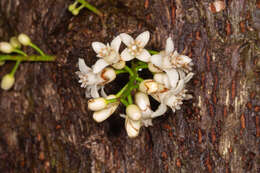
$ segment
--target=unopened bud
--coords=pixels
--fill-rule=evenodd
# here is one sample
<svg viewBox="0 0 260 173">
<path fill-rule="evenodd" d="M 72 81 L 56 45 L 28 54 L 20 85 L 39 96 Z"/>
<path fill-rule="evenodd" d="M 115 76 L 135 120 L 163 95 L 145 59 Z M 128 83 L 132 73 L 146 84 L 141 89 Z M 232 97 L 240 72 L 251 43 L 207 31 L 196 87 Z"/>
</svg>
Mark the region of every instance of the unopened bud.
<svg viewBox="0 0 260 173">
<path fill-rule="evenodd" d="M 168 74 L 162 73 L 156 73 L 154 76 L 154 80 L 159 83 L 163 84 L 168 88 L 170 88 L 170 84 L 169 79 L 167 75 Z"/>
<path fill-rule="evenodd" d="M 135 94 L 135 102 L 142 111 L 143 111 L 147 110 L 150 106 L 150 103 L 148 95 L 142 92 L 139 92 Z"/>
<path fill-rule="evenodd" d="M 74 9 L 70 12 L 74 15 L 78 15 L 79 14 L 79 10 L 78 9 Z"/>
<path fill-rule="evenodd" d="M 132 105 L 128 105 L 126 109 L 126 113 L 128 117 L 132 120 L 136 121 L 140 120 L 142 115 L 140 109 L 134 104 L 130 104 Z"/>
<path fill-rule="evenodd" d="M 130 138 L 134 138 L 138 136 L 141 126 L 141 121 L 134 121 L 130 119 L 127 117 L 126 116 L 125 124 L 125 128 L 127 133 Z"/>
<path fill-rule="evenodd" d="M 141 82 L 139 86 L 139 90 L 145 93 L 150 94 L 156 92 L 157 92 L 158 88 L 158 84 L 155 80 L 149 79 L 147 80 L 145 80 Z"/>
<path fill-rule="evenodd" d="M 14 76 L 10 74 L 6 74 L 2 79 L 1 84 L 1 88 L 5 90 L 9 90 L 13 85 L 15 81 L 15 80 Z"/>
<path fill-rule="evenodd" d="M 25 34 L 21 33 L 23 34 L 19 34 L 18 39 L 18 40 L 22 45 L 27 46 L 31 43 L 31 41 L 29 37 Z"/>
<path fill-rule="evenodd" d="M 0 61 L 0 66 L 3 66 L 5 63 L 5 61 Z"/>
<path fill-rule="evenodd" d="M 93 111 L 97 111 L 105 108 L 107 104 L 106 100 L 103 98 L 102 97 L 98 98 L 90 99 L 88 102 L 88 108 Z"/>
<path fill-rule="evenodd" d="M 16 37 L 11 37 L 9 42 L 11 43 L 9 44 L 13 45 L 11 46 L 18 49 L 21 48 L 21 44 L 20 43 Z"/>
<path fill-rule="evenodd" d="M 101 75 L 102 79 L 103 79 L 107 82 L 105 83 L 108 83 L 112 81 L 116 78 L 116 74 L 114 69 L 112 68 L 106 68 L 102 71 Z"/>
<path fill-rule="evenodd" d="M 4 53 L 7 53 L 8 54 L 12 52 L 14 48 L 13 48 L 11 44 L 7 42 L 0 42 L 0 51 Z"/>
<path fill-rule="evenodd" d="M 124 62 L 126 61 L 121 60 L 116 63 L 112 65 L 115 69 L 123 69 L 124 68 L 126 63 Z"/>
</svg>

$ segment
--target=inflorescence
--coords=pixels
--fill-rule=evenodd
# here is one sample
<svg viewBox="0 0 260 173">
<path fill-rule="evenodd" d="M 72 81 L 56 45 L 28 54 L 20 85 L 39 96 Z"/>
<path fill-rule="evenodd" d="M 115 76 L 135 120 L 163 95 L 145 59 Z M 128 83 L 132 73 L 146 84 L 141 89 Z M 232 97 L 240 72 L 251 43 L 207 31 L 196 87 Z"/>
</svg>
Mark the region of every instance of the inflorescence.
<svg viewBox="0 0 260 173">
<path fill-rule="evenodd" d="M 0 66 L 4 65 L 6 60 L 7 61 L 16 61 L 15 65 L 10 73 L 7 74 L 3 76 L 1 83 L 1 88 L 4 90 L 9 90 L 13 85 L 15 81 L 15 76 L 14 78 L 15 73 L 19 66 L 22 61 L 53 61 L 56 59 L 52 56 L 49 56 L 44 53 L 41 49 L 31 42 L 31 39 L 25 34 L 19 34 L 19 36 L 17 37 L 11 37 L 10 41 L 8 42 L 0 42 L 0 52 L 4 53 L 6 54 L 0 54 Z M 25 46 L 29 46 L 36 50 L 40 55 L 41 56 L 36 55 L 32 55 L 28 56 L 25 52 L 21 50 L 21 45 Z"/>
<path fill-rule="evenodd" d="M 166 49 L 160 52 L 146 50 L 145 48 L 150 38 L 150 34 L 147 30 L 134 39 L 130 35 L 123 33 L 113 39 L 111 43 L 106 45 L 100 42 L 93 42 L 92 47 L 99 58 L 91 68 L 86 65 L 83 59 L 80 58 L 78 63 L 80 71 L 75 72 L 79 78 L 79 83 L 81 83 L 81 87 L 86 88 L 85 94 L 87 98 L 92 98 L 88 102 L 88 108 L 93 111 L 93 119 L 97 122 L 101 122 L 105 120 L 114 113 L 120 103 L 126 105 L 126 113 L 119 115 L 125 119 L 125 128 L 129 137 L 137 137 L 142 126 L 148 127 L 152 125 L 152 119 L 163 115 L 167 110 L 167 106 L 171 108 L 173 112 L 180 109 L 184 101 L 192 98 L 185 88 L 186 83 L 195 75 L 191 71 L 192 59 L 187 56 L 179 54 L 174 48 L 174 44 L 170 36 L 166 41 Z M 104 90 L 104 86 L 114 80 L 117 75 L 123 73 L 129 73 L 129 82 L 116 94 L 107 95 Z M 147 68 L 153 75 L 153 79 L 144 79 L 137 73 Z M 151 96 L 160 103 L 157 110 L 153 111 L 150 106 L 149 94 Z M 120 53 L 121 41 L 125 44 L 126 48 Z M 126 61 L 131 61 L 131 67 L 126 65 Z"/>
</svg>

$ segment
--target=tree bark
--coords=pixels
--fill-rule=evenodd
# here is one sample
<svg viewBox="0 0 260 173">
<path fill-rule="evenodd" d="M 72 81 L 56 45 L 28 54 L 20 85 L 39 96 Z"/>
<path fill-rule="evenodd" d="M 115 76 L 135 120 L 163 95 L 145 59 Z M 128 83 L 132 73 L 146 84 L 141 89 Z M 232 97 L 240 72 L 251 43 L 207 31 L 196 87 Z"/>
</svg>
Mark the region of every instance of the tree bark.
<svg viewBox="0 0 260 173">
<path fill-rule="evenodd" d="M 259 162 L 260 158 L 259 150 L 260 124 L 260 53 L 259 48 L 260 14 L 260 0 L 223 0 L 226 6 L 224 10 L 216 12 L 213 5 L 213 0 L 199 0 L 195 1 L 181 0 L 118 0 L 114 1 L 98 0 L 88 1 L 102 11 L 105 15 L 103 19 L 86 9 L 82 10 L 78 16 L 72 16 L 66 8 L 73 1 L 55 0 L 34 0 L 30 1 L 22 0 L 1 0 L 0 5 L 0 40 L 8 40 L 11 36 L 25 33 L 29 35 L 33 41 L 48 54 L 55 55 L 58 59 L 53 63 L 22 63 L 15 75 L 16 81 L 14 87 L 9 91 L 0 90 L 0 172 L 94 172 L 126 172 L 135 173 L 146 172 L 150 173 L 179 172 L 221 172 L 229 173 L 260 172 Z M 128 138 L 124 128 L 124 121 L 119 117 L 119 113 L 125 110 L 122 105 L 112 117 L 100 124 L 96 123 L 92 118 L 92 112 L 87 109 L 87 100 L 84 95 L 84 89 L 80 87 L 76 74 L 78 58 L 84 58 L 88 65 L 92 65 L 97 59 L 91 45 L 92 41 L 109 42 L 116 35 L 125 32 L 135 36 L 146 30 L 151 31 L 151 39 L 147 48 L 159 51 L 164 49 L 166 40 L 170 35 L 173 39 L 177 50 L 191 57 L 194 64 L 193 70 L 196 74 L 187 87 L 193 96 L 193 100 L 183 102 L 182 109 L 174 113 L 170 110 L 163 116 L 154 120 L 152 127 L 142 128 L 139 137 L 132 139 Z M 122 86 L 120 78 L 106 87 L 106 93 L 115 93 Z M 0 77 L 10 71 L 14 63 L 10 62 L 0 68 Z M 34 53 L 32 49 L 25 48 L 25 52 Z"/>
</svg>

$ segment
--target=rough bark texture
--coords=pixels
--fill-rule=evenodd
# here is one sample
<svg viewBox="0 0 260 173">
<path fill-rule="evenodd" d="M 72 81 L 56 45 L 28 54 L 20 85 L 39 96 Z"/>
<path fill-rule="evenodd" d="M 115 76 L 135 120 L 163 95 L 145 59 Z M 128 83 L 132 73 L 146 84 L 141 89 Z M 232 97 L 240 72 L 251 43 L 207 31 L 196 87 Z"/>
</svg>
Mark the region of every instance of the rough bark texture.
<svg viewBox="0 0 260 173">
<path fill-rule="evenodd" d="M 189 172 L 199 173 L 204 172 L 221 172 L 229 173 L 260 172 L 260 114 L 260 80 L 259 76 L 260 66 L 260 57 L 258 32 L 260 28 L 260 2 L 255 0 L 225 0 L 226 7 L 223 11 L 215 13 L 210 0 L 109 0 L 88 1 L 106 14 L 103 21 L 94 14 L 87 10 L 82 10 L 78 16 L 73 16 L 68 12 L 67 7 L 73 1 L 65 0 L 0 0 L 0 40 L 7 40 L 12 36 L 22 32 L 28 34 L 36 44 L 40 46 L 47 54 L 57 55 L 57 61 L 53 63 L 22 63 L 16 74 L 16 80 L 14 88 L 9 91 L 0 91 L 0 172 L 66 172 L 70 173 L 89 172 L 128 172 L 132 173 Z M 167 36 L 172 37 L 179 52 L 183 52 L 193 58 L 195 76 L 188 86 L 194 98 L 184 103 L 181 110 L 173 114 L 170 110 L 164 116 L 153 121 L 155 126 L 142 129 L 140 135 L 135 139 L 129 139 L 124 129 L 124 122 L 119 116 L 119 111 L 103 123 L 97 125 L 92 118 L 92 112 L 87 110 L 87 100 L 84 96 L 84 89 L 80 88 L 75 73 L 77 69 L 76 65 L 79 57 L 84 58 L 88 65 L 92 65 L 96 60 L 95 54 L 91 47 L 91 41 L 109 42 L 112 38 L 120 33 L 125 32 L 136 35 L 145 30 L 149 30 L 152 36 L 148 48 L 155 50 L 163 50 Z M 121 87 L 120 80 L 116 80 L 105 89 L 109 93 L 113 93 Z M 0 77 L 11 70 L 13 65 L 9 63 L 0 68 Z M 25 51 L 33 53 L 30 48 Z"/>
</svg>

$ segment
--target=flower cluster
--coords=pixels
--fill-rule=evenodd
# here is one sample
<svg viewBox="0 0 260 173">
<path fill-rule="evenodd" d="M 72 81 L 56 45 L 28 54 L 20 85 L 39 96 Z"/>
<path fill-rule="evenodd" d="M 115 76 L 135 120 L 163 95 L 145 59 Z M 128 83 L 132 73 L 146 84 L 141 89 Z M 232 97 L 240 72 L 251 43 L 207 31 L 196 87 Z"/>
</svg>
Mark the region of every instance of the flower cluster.
<svg viewBox="0 0 260 173">
<path fill-rule="evenodd" d="M 15 81 L 15 80 L 14 76 L 17 69 L 22 61 L 54 61 L 54 57 L 45 55 L 42 50 L 32 43 L 30 38 L 25 34 L 23 34 L 23 33 L 18 35 L 18 37 L 11 37 L 10 41 L 8 42 L 0 42 L 0 52 L 4 53 L 6 54 L 0 54 L 0 66 L 4 65 L 6 60 L 7 61 L 16 61 L 15 65 L 10 73 L 6 74 L 2 79 L 1 84 L 1 88 L 4 90 L 9 90 L 13 85 Z M 22 44 L 24 46 L 29 46 L 36 50 L 41 56 L 34 55 L 30 56 L 29 56 L 24 52 L 21 49 Z M 14 54 L 12 53 L 16 53 L 16 55 L 4 55 L 7 54 Z"/>
<path fill-rule="evenodd" d="M 120 114 L 121 117 L 125 118 L 125 128 L 129 137 L 137 137 L 142 126 L 148 127 L 152 125 L 152 119 L 162 115 L 167 111 L 167 107 L 171 108 L 173 112 L 180 109 L 184 99 L 185 101 L 193 97 L 187 93 L 186 84 L 195 75 L 191 72 L 192 60 L 187 56 L 179 54 L 174 48 L 174 44 L 171 38 L 169 37 L 166 42 L 166 49 L 160 52 L 149 51 L 145 48 L 150 38 L 150 34 L 147 30 L 134 39 L 130 35 L 123 33 L 113 39 L 110 44 L 104 44 L 100 42 L 92 42 L 92 49 L 96 52 L 98 59 L 96 62 L 91 68 L 86 65 L 83 59 L 79 59 L 79 69 L 76 73 L 80 79 L 81 87 L 86 88 L 85 94 L 87 98 L 92 98 L 88 102 L 88 108 L 94 112 L 93 117 L 95 121 L 102 122 L 114 113 L 120 103 L 124 104 L 126 106 L 126 110 L 125 114 Z M 129 73 L 129 81 L 117 94 L 107 96 L 104 90 L 104 86 L 115 79 L 117 75 L 123 73 Z M 137 73 L 143 69 L 148 69 L 153 75 L 153 79 L 144 79 Z M 151 96 L 161 104 L 158 107 L 154 112 L 151 108 L 148 95 Z M 124 43 L 125 47 L 121 53 L 119 52 L 122 41 Z M 126 62 L 131 61 L 131 67 L 127 66 Z"/>
</svg>

